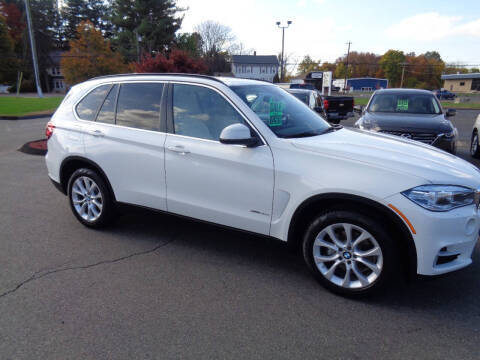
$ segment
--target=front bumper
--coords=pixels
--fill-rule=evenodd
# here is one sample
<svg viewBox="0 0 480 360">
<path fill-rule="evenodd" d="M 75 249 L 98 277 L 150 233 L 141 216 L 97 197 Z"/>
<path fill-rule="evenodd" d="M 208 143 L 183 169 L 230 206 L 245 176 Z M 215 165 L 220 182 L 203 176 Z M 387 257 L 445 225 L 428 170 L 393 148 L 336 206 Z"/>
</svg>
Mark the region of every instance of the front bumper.
<svg viewBox="0 0 480 360">
<path fill-rule="evenodd" d="M 438 275 L 457 270 L 465 267 L 472 263 L 472 254 L 479 237 L 480 221 L 480 214 L 474 205 L 459 208 L 446 212 L 432 212 L 421 207 L 411 201 L 401 194 L 397 194 L 386 199 L 387 204 L 392 204 L 408 218 L 417 234 L 412 233 L 417 255 L 417 273 L 421 275 Z"/>
</svg>

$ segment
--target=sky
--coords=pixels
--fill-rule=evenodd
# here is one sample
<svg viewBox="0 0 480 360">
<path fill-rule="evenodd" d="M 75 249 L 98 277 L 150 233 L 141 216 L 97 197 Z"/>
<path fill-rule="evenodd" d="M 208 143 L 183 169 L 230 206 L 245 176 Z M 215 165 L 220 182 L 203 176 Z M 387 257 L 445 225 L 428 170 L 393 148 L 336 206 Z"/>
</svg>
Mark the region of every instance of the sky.
<svg viewBox="0 0 480 360">
<path fill-rule="evenodd" d="M 382 54 L 391 48 L 417 54 L 437 50 L 447 63 L 480 64 L 480 0 L 396 0 L 269 0 L 177 0 L 180 6 L 188 8 L 185 12 L 181 32 L 191 32 L 197 24 L 207 20 L 214 20 L 230 27 L 238 40 L 242 42 L 248 49 L 256 50 L 258 55 L 269 55 L 281 53 L 281 30 L 275 25 L 278 20 L 285 24 L 288 19 L 293 23 L 285 31 L 285 52 L 290 55 L 292 62 L 298 62 L 307 54 L 316 60 L 333 61 L 347 53 L 347 42 L 351 40 L 351 51 L 370 52 Z"/>
</svg>

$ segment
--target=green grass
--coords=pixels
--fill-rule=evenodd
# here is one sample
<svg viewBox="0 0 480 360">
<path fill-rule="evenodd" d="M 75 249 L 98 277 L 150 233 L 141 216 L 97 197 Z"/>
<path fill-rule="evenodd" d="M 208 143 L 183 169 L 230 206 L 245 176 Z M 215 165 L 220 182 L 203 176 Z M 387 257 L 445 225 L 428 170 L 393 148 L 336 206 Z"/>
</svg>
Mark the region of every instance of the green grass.
<svg viewBox="0 0 480 360">
<path fill-rule="evenodd" d="M 56 109 L 63 99 L 63 96 L 48 97 L 40 98 L 15 97 L 9 96 L 2 96 L 0 99 L 0 116 L 20 116 L 52 112 Z"/>
<path fill-rule="evenodd" d="M 355 97 L 354 99 L 355 105 L 366 105 L 368 102 L 370 98 L 371 97 Z"/>
<path fill-rule="evenodd" d="M 446 101 L 441 101 L 442 106 L 445 110 L 445 108 L 464 109 L 480 109 L 480 103 L 478 102 L 473 102 L 457 103 Z"/>
</svg>

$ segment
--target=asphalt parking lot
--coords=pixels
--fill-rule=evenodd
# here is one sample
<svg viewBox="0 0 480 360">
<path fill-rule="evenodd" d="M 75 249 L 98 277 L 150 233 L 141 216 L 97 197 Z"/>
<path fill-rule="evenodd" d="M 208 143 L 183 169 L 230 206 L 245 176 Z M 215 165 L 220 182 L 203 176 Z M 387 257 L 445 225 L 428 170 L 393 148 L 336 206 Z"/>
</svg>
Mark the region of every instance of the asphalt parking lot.
<svg viewBox="0 0 480 360">
<path fill-rule="evenodd" d="M 0 122 L 0 359 L 297 359 L 365 359 L 378 358 L 401 359 L 478 359 L 480 335 L 480 246 L 474 252 L 474 264 L 463 270 L 441 278 L 407 282 L 400 279 L 385 293 L 370 299 L 350 300 L 331 294 L 316 283 L 306 269 L 300 256 L 290 251 L 281 243 L 165 215 L 143 211 L 120 216 L 113 227 L 100 231 L 89 230 L 76 221 L 70 211 L 66 198 L 53 187 L 48 179 L 43 157 L 24 154 L 17 151 L 26 141 L 41 139 L 46 119 Z M 459 155 L 470 161 L 468 147 L 471 128 L 478 111 L 459 111 L 453 121 L 460 132 Z M 352 125 L 352 119 L 343 124 Z"/>
</svg>

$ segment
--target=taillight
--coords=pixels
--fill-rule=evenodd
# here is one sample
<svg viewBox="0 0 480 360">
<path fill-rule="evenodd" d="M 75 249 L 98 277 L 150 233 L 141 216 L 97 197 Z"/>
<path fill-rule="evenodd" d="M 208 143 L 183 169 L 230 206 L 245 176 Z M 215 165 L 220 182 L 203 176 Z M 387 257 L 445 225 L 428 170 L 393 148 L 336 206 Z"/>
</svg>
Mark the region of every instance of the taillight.
<svg viewBox="0 0 480 360">
<path fill-rule="evenodd" d="M 323 102 L 324 109 L 327 110 L 328 110 L 329 106 L 329 101 L 325 99 Z"/>
<path fill-rule="evenodd" d="M 352 106 L 355 106 L 355 102 L 353 97 L 352 102 Z"/>
<path fill-rule="evenodd" d="M 45 134 L 48 140 L 53 134 L 53 132 L 55 128 L 55 126 L 52 122 L 48 122 L 46 126 L 45 133 Z"/>
</svg>

